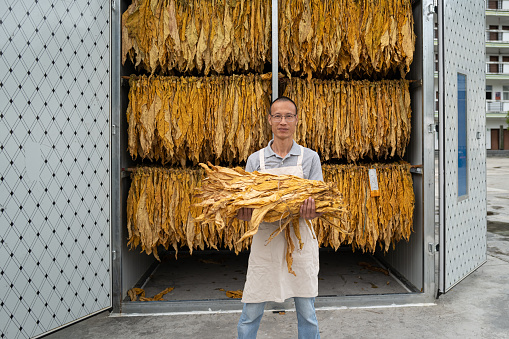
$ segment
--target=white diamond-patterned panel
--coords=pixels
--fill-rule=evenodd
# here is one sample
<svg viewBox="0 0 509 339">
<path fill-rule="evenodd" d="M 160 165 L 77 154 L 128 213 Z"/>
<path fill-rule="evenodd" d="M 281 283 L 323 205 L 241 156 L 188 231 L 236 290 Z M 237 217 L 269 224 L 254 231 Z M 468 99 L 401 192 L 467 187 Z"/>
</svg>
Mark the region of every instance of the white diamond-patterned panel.
<svg viewBox="0 0 509 339">
<path fill-rule="evenodd" d="M 484 15 L 484 0 L 471 1 L 445 1 L 444 22 L 445 96 L 446 117 L 445 122 L 445 176 L 446 180 L 445 197 L 446 208 L 445 235 L 445 292 L 474 270 L 486 260 L 486 189 L 485 138 L 484 95 L 485 89 L 484 30 L 485 26 Z M 466 74 L 467 82 L 467 180 L 468 184 L 467 197 L 463 200 L 458 198 L 458 118 L 457 95 L 458 91 L 457 72 Z M 477 132 L 481 133 L 479 140 L 477 136 Z"/>
<path fill-rule="evenodd" d="M 4 0 L 0 9 L 0 282 L 0 338 L 25 338 L 34 336 L 111 306 L 110 260 L 109 147 L 109 1 L 61 1 L 39 0 L 28 1 Z"/>
</svg>

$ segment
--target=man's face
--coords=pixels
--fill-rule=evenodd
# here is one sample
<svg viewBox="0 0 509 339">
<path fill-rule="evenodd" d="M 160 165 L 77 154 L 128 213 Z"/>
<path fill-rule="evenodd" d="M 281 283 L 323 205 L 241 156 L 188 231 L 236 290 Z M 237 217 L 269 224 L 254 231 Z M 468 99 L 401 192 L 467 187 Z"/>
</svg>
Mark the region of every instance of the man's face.
<svg viewBox="0 0 509 339">
<path fill-rule="evenodd" d="M 296 109 L 292 102 L 288 101 L 278 101 L 272 105 L 271 109 L 271 113 L 268 118 L 270 124 L 273 132 L 274 136 L 280 139 L 293 138 L 297 124 L 298 120 L 296 114 Z M 281 121 L 277 122 L 275 117 L 282 117 Z M 287 117 L 294 117 L 292 121 L 287 121 Z"/>
</svg>

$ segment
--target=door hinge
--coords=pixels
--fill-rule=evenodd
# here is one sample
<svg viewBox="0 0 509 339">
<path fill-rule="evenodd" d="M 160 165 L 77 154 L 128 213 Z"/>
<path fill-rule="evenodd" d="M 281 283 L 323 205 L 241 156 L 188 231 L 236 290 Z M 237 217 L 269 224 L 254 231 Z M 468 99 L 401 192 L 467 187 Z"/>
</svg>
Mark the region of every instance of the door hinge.
<svg viewBox="0 0 509 339">
<path fill-rule="evenodd" d="M 112 135 L 115 135 L 116 133 L 116 127 L 118 127 L 114 124 L 112 124 Z"/>
<path fill-rule="evenodd" d="M 431 253 L 438 252 L 439 250 L 439 244 L 429 243 L 428 244 L 428 252 Z"/>
<path fill-rule="evenodd" d="M 410 170 L 411 173 L 421 174 L 423 173 L 422 166 L 421 164 L 420 167 L 411 167 Z"/>
<path fill-rule="evenodd" d="M 410 88 L 412 89 L 415 88 L 422 87 L 423 83 L 422 79 L 417 79 L 419 80 L 412 80 L 410 84 Z"/>
<path fill-rule="evenodd" d="M 438 12 L 438 6 L 436 6 L 433 4 L 429 4 L 427 8 L 428 12 L 427 14 L 428 16 L 430 15 L 437 14 Z"/>
</svg>

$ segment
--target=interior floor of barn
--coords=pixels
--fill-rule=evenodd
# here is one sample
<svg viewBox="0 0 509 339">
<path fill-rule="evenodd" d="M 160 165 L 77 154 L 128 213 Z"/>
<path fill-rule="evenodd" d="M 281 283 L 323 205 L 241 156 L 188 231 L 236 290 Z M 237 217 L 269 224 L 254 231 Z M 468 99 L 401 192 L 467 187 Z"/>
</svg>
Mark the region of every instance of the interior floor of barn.
<svg viewBox="0 0 509 339">
<path fill-rule="evenodd" d="M 146 280 L 137 285 L 145 290 L 146 297 L 152 297 L 169 287 L 174 287 L 172 291 L 163 296 L 164 300 L 173 301 L 227 299 L 226 291 L 235 291 L 243 289 L 246 275 L 249 252 L 244 252 L 237 255 L 229 251 L 224 251 L 204 250 L 206 251 L 194 251 L 192 255 L 180 252 L 176 260 L 174 253 L 168 252 Z M 385 267 L 373 255 L 359 252 L 352 252 L 350 248 L 342 248 L 337 251 L 323 247 L 320 251 L 319 296 L 341 296 L 379 294 L 406 293 L 412 291 Z"/>
</svg>

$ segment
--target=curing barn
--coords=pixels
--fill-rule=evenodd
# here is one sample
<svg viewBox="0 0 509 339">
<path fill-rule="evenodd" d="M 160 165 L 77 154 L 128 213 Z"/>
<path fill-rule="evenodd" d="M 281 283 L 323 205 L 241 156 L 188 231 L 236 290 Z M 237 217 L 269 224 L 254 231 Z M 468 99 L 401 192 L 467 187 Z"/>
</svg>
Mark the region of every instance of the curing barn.
<svg viewBox="0 0 509 339">
<path fill-rule="evenodd" d="M 242 310 L 240 299 L 246 275 L 250 238 L 239 241 L 250 225 L 235 218 L 227 229 L 211 221 L 199 222 L 201 211 L 193 194 L 206 176 L 199 163 L 244 168 L 248 155 L 267 145 L 272 136 L 266 118 L 271 101 L 282 94 L 295 100 L 300 115 L 294 140 L 320 154 L 324 181 L 336 184 L 347 212 L 332 225 L 320 218 L 312 223 L 320 248 L 319 294 L 315 307 L 352 307 L 432 303 L 486 261 L 485 119 L 476 113 L 484 110 L 484 1 L 380 0 L 358 1 L 294 0 L 266 1 L 152 0 L 77 2 L 40 1 L 9 2 L 0 11 L 1 50 L 0 101 L 1 180 L 0 184 L 1 336 L 8 338 L 37 337 L 109 308 L 115 314 Z M 434 124 L 434 46 L 439 52 L 439 126 Z M 283 303 L 268 303 L 267 308 L 277 310 L 294 308 L 291 299 Z M 440 146 L 435 158 L 434 134 L 439 133 Z M 434 21 L 438 21 L 439 39 L 434 41 Z"/>
</svg>

